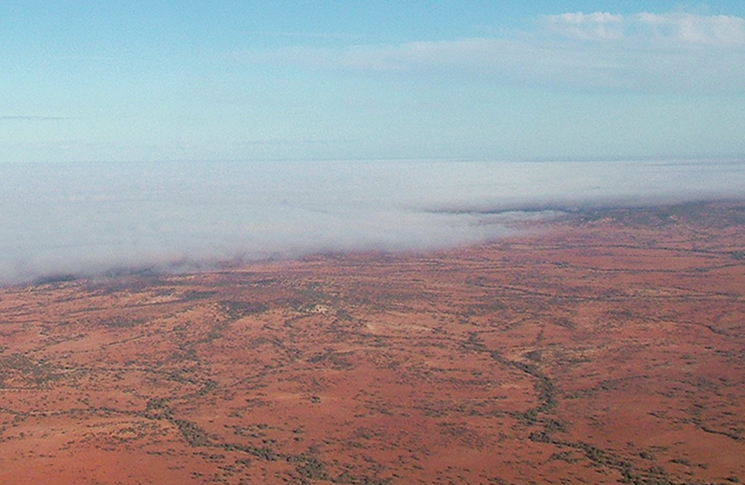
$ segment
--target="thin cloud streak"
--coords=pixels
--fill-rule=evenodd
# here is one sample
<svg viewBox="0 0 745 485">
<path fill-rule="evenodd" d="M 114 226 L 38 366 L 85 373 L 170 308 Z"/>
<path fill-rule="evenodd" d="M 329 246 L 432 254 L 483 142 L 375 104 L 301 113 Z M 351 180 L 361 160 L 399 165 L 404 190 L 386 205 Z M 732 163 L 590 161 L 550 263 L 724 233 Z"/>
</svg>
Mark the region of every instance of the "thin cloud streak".
<svg viewBox="0 0 745 485">
<path fill-rule="evenodd" d="M 264 32 L 265 35 L 277 37 L 312 39 L 353 39 L 358 38 L 361 36 L 344 33 L 323 33 L 301 32 Z"/>
<path fill-rule="evenodd" d="M 5 121 L 58 121 L 67 120 L 71 118 L 60 116 L 49 116 L 27 115 L 0 115 L 0 120 Z"/>
<path fill-rule="evenodd" d="M 235 56 L 245 62 L 290 65 L 321 70 L 418 75 L 462 76 L 499 83 L 516 83 L 563 88 L 592 88 L 628 90 L 648 92 L 686 92 L 735 93 L 745 91 L 745 20 L 739 17 L 680 14 L 661 15 L 648 13 L 626 16 L 598 12 L 590 14 L 576 13 L 542 17 L 537 21 L 535 30 L 508 38 L 474 38 L 450 41 L 414 42 L 395 45 L 358 45 L 339 48 L 289 47 L 272 51 L 248 51 Z"/>
</svg>

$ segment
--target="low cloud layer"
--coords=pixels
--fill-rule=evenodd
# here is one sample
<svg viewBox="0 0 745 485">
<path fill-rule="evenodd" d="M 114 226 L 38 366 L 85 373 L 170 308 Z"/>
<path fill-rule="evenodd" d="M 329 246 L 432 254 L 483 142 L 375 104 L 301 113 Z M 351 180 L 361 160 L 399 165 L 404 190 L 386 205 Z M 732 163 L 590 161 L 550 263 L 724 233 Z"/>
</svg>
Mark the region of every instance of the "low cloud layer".
<svg viewBox="0 0 745 485">
<path fill-rule="evenodd" d="M 315 252 L 362 250 L 423 250 L 472 243 L 511 234 L 510 221 L 548 211 L 602 204 L 630 205 L 725 197 L 745 197 L 745 165 L 741 162 L 410 162 L 376 162 L 206 163 L 58 164 L 0 165 L 0 284 L 27 282 L 52 277 L 108 274 L 130 271 L 190 271 L 238 261 L 291 257 Z"/>
<path fill-rule="evenodd" d="M 413 75 L 457 76 L 501 83 L 517 83 L 566 89 L 581 88 L 619 89 L 646 92 L 745 92 L 745 19 L 732 16 L 709 16 L 679 13 L 665 14 L 641 13 L 628 16 L 597 12 L 593 13 L 569 13 L 538 18 L 533 30 L 500 37 L 463 39 L 448 41 L 414 42 L 392 45 L 356 45 L 336 48 L 291 47 L 270 51 L 252 51 L 236 54 L 235 58 L 248 62 L 292 65 L 315 69 L 375 73 L 393 73 Z"/>
</svg>

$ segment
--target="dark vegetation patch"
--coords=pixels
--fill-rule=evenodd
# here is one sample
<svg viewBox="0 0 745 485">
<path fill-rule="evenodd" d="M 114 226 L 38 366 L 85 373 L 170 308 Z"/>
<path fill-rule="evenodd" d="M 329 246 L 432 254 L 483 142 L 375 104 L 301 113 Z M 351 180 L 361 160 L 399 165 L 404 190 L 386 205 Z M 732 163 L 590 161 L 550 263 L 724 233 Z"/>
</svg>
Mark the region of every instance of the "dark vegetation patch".
<svg viewBox="0 0 745 485">
<path fill-rule="evenodd" d="M 173 419 L 172 421 L 178 428 L 181 434 L 191 447 L 199 447 L 211 445 L 211 441 L 205 431 L 194 423 L 183 419 Z"/>
<path fill-rule="evenodd" d="M 223 312 L 231 319 L 239 319 L 246 316 L 260 314 L 266 312 L 269 308 L 267 304 L 259 302 L 254 302 L 236 301 L 230 300 L 232 301 L 221 301 L 220 304 Z"/>
<path fill-rule="evenodd" d="M 608 219 L 625 226 L 663 227 L 678 224 L 682 224 L 721 229 L 722 228 L 745 225 L 745 205 L 733 202 L 692 202 L 669 205 L 631 208 L 603 208 L 578 210 L 575 215 L 577 222 L 582 223 L 592 222 L 603 219 Z"/>
<path fill-rule="evenodd" d="M 0 356 L 0 388 L 6 388 L 12 380 L 17 385 L 38 387 L 60 379 L 63 375 L 58 372 L 51 364 L 44 362 L 38 362 L 33 360 L 22 354 L 17 353 L 6 356 Z"/>
<path fill-rule="evenodd" d="M 215 291 L 202 291 L 194 290 L 192 291 L 188 291 L 184 293 L 181 299 L 184 301 L 192 301 L 206 299 L 216 295 L 219 292 Z"/>
<path fill-rule="evenodd" d="M 113 318 L 105 319 L 98 322 L 100 326 L 111 328 L 130 328 L 146 323 L 147 320 L 143 319 L 130 318 L 120 317 L 115 317 Z"/>
<path fill-rule="evenodd" d="M 32 285 L 45 285 L 63 283 L 76 281 L 80 278 L 78 275 L 72 274 L 52 274 L 39 277 L 33 280 Z"/>
<path fill-rule="evenodd" d="M 310 458 L 296 468 L 296 472 L 303 481 L 310 480 L 328 480 L 329 476 L 325 469 L 324 464 L 316 458 Z"/>
</svg>

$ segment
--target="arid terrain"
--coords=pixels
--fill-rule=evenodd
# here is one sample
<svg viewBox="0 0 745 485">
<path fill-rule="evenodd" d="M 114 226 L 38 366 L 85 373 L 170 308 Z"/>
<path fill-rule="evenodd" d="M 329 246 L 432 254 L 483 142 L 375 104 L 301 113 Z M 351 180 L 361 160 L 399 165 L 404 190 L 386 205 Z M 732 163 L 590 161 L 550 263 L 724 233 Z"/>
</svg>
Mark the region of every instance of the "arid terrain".
<svg viewBox="0 0 745 485">
<path fill-rule="evenodd" d="M 265 262 L 194 275 L 143 275 L 91 280 L 56 281 L 0 289 L 0 483 L 5 484 L 424 484 L 543 484 L 547 483 L 728 484 L 745 482 L 745 203 L 725 202 L 636 209 L 611 209 L 571 213 L 530 227 L 524 235 L 476 246 L 422 254 L 406 253 L 327 254 L 295 261 Z"/>
</svg>

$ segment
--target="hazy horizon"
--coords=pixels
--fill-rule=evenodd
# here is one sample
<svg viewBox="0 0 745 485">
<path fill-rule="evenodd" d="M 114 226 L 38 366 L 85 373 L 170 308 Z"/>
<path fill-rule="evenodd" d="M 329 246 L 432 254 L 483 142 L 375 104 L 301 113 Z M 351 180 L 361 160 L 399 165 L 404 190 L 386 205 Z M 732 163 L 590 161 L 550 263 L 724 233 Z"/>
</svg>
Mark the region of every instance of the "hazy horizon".
<svg viewBox="0 0 745 485">
<path fill-rule="evenodd" d="M 244 162 L 184 162 L 101 164 L 64 163 L 44 164 L 0 164 L 0 284 L 24 283 L 50 277 L 91 276 L 134 270 L 173 272 L 207 269 L 231 262 L 294 257 L 317 252 L 368 250 L 428 250 L 480 242 L 515 233 L 508 223 L 527 217 L 550 217 L 551 212 L 599 206 L 630 206 L 725 198 L 745 198 L 745 164 L 742 160 L 712 161 L 518 162 L 454 161 L 412 161 Z"/>
</svg>

